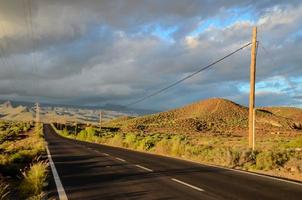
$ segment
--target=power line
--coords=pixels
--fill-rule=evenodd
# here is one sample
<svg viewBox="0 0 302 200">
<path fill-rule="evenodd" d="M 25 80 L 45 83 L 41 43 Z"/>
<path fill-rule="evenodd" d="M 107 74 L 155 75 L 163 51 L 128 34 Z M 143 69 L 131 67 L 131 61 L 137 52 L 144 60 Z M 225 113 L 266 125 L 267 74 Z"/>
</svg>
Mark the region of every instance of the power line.
<svg viewBox="0 0 302 200">
<path fill-rule="evenodd" d="M 191 74 L 179 80 L 178 80 L 171 84 L 163 88 L 143 97 L 142 98 L 135 101 L 126 105 L 126 106 L 130 106 L 141 102 L 149 98 L 159 94 L 169 89 L 186 80 L 207 69 L 208 69 L 218 63 L 229 57 L 238 52 L 241 50 L 242 50 L 252 44 L 250 42 L 246 44 L 228 54 L 221 58 L 203 67 Z"/>
</svg>

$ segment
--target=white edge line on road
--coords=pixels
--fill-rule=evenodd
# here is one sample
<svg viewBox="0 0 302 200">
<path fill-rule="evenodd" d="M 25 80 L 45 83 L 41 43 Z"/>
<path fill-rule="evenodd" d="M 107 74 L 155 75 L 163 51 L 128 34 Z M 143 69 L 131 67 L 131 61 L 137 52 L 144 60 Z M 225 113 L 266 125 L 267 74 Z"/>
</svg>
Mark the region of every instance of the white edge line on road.
<svg viewBox="0 0 302 200">
<path fill-rule="evenodd" d="M 60 179 L 54 163 L 51 156 L 47 143 L 46 145 L 46 149 L 48 157 L 48 158 L 52 172 L 57 189 L 57 190 L 59 197 L 60 200 L 68 200 L 68 199 L 63 186 Z"/>
<path fill-rule="evenodd" d="M 279 177 L 273 177 L 269 175 L 261 174 L 260 174 L 256 172 L 252 172 L 240 170 L 229 168 L 222 167 L 213 165 L 209 165 L 209 166 L 218 168 L 225 169 L 231 171 L 238 172 L 251 175 L 258 176 L 264 178 L 266 178 L 275 180 L 288 183 L 297 185 L 302 186 L 302 184 L 298 182 L 292 181 L 290 180 L 282 179 L 282 177 L 278 178 Z"/>
<path fill-rule="evenodd" d="M 127 161 L 123 159 L 118 157 L 114 157 L 118 160 L 124 162 L 125 162 Z"/>
<path fill-rule="evenodd" d="M 179 180 L 174 178 L 171 178 L 171 180 L 184 185 L 196 190 L 203 192 L 206 190 L 203 190 L 203 189 L 192 185 Z"/>
<path fill-rule="evenodd" d="M 150 169 L 140 165 L 134 165 L 137 167 L 145 170 L 151 172 L 152 172 L 154 171 Z"/>
</svg>

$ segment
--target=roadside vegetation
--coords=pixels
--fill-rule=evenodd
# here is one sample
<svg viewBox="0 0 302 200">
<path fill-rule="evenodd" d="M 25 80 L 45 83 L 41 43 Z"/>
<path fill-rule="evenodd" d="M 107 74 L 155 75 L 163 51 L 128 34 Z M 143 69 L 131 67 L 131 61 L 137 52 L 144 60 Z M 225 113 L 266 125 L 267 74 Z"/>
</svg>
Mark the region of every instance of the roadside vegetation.
<svg viewBox="0 0 302 200">
<path fill-rule="evenodd" d="M 69 126 L 64 128 L 60 127 L 59 133 L 63 136 L 80 140 L 127 148 L 140 151 L 144 151 L 186 159 L 204 163 L 211 164 L 233 168 L 254 171 L 295 179 L 302 180 L 302 109 L 286 107 L 278 107 L 258 108 L 256 111 L 256 144 L 254 152 L 248 149 L 247 139 L 248 119 L 248 108 L 225 99 L 218 98 L 214 98 L 193 103 L 177 109 L 145 116 L 135 117 L 123 117 L 104 122 L 102 130 L 96 127 L 82 125 L 77 127 Z"/>
<path fill-rule="evenodd" d="M 47 170 L 48 166 L 47 161 L 43 160 L 42 156 L 45 152 L 45 145 L 42 132 L 42 125 L 34 127 L 33 123 L 6 121 L 0 121 L 0 195 L 0 199 L 42 199 L 44 195 L 42 191 L 47 175 Z"/>
<path fill-rule="evenodd" d="M 256 142 L 257 146 L 255 152 L 247 148 L 247 138 L 243 136 L 217 135 L 210 135 L 206 134 L 200 135 L 191 135 L 191 136 L 179 134 L 157 133 L 147 133 L 142 131 L 132 132 L 123 132 L 119 130 L 112 131 L 112 128 L 104 128 L 100 129 L 96 127 L 89 126 L 81 128 L 77 127 L 77 133 L 74 126 L 66 127 L 59 131 L 54 125 L 55 130 L 62 136 L 79 140 L 109 145 L 143 151 L 191 160 L 203 163 L 212 164 L 226 167 L 246 170 L 259 172 L 300 180 L 302 180 L 302 136 L 289 137 L 280 135 L 270 135 L 258 137 Z"/>
</svg>

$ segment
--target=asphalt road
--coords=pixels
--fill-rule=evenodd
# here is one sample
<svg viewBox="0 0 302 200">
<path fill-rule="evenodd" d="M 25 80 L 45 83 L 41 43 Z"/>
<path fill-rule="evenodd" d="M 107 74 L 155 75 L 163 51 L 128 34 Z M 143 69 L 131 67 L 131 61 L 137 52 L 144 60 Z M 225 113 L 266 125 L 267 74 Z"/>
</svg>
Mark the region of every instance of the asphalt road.
<svg viewBox="0 0 302 200">
<path fill-rule="evenodd" d="M 302 185 L 292 183 L 230 170 L 203 165 L 177 159 L 112 147 L 68 139 L 62 137 L 56 134 L 50 125 L 44 125 L 44 132 L 52 158 L 63 186 L 67 195 L 68 199 L 90 200 L 103 199 L 141 199 L 145 200 L 150 199 L 204 199 L 262 199 L 267 200 L 271 199 L 278 200 L 302 199 Z M 50 183 L 50 187 L 53 197 L 56 197 L 56 189 L 54 183 Z"/>
</svg>

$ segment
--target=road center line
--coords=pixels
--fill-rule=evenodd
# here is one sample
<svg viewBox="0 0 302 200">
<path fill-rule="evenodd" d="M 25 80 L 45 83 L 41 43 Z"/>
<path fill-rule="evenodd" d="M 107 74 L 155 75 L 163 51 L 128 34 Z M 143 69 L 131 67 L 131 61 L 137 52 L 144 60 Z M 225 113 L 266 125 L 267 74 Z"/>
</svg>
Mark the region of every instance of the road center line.
<svg viewBox="0 0 302 200">
<path fill-rule="evenodd" d="M 137 167 L 145 170 L 151 172 L 153 172 L 153 170 L 140 165 L 134 165 Z"/>
<path fill-rule="evenodd" d="M 63 186 L 60 179 L 54 163 L 51 156 L 48 146 L 49 145 L 46 145 L 46 149 L 48 157 L 48 158 L 52 172 L 57 189 L 58 194 L 59 196 L 59 200 L 68 200 L 68 199 Z"/>
<path fill-rule="evenodd" d="M 127 161 L 121 158 L 117 157 L 115 158 L 118 160 L 124 162 L 125 162 Z"/>
<path fill-rule="evenodd" d="M 203 192 L 206 190 L 203 190 L 203 189 L 192 185 L 179 180 L 174 178 L 172 178 L 170 179 L 176 182 L 184 185 L 199 191 Z"/>
</svg>

